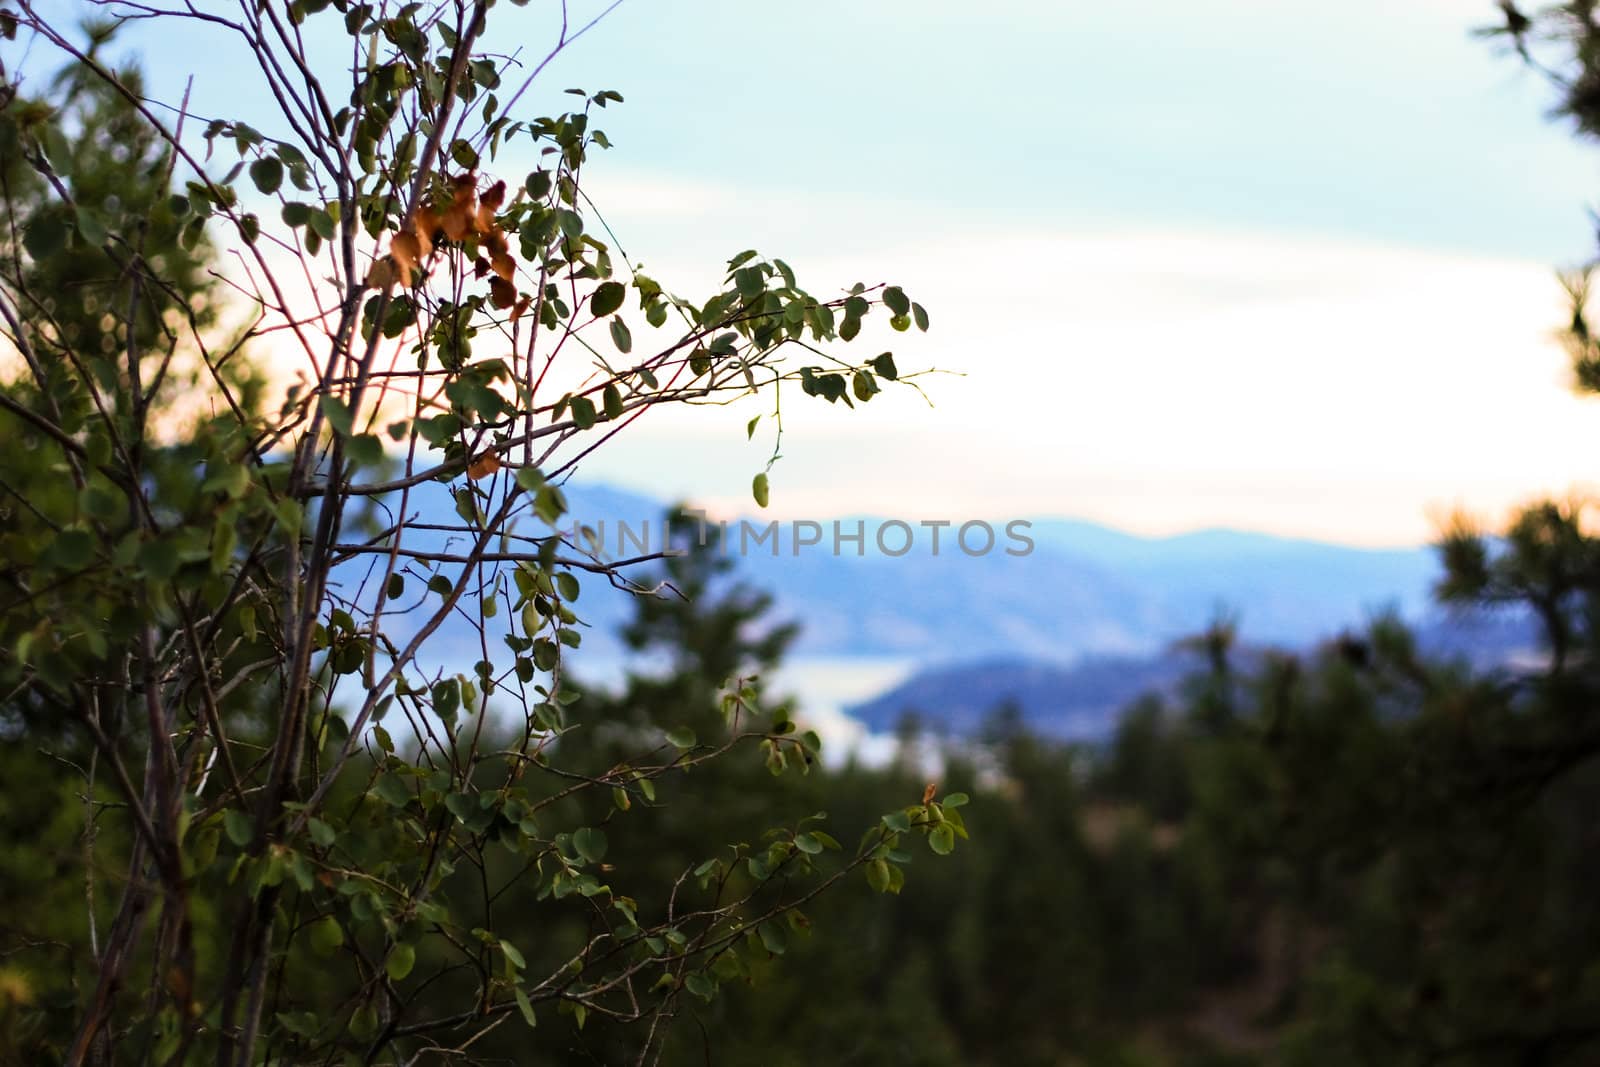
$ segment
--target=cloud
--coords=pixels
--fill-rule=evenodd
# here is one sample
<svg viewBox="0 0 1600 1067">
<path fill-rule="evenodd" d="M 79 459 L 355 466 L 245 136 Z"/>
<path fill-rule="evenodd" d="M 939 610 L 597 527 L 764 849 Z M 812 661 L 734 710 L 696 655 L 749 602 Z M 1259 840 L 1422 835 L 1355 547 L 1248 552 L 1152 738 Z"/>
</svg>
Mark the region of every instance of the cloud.
<svg viewBox="0 0 1600 1067">
<path fill-rule="evenodd" d="M 1599 411 L 1570 392 L 1568 367 L 1551 331 L 1564 315 L 1553 273 L 1543 264 L 1362 241 L 1207 229 L 1002 227 L 985 218 L 947 219 L 930 233 L 927 213 L 862 198 L 788 191 L 755 196 L 735 184 L 611 170 L 590 187 L 629 252 L 671 288 L 701 298 L 721 283 L 721 262 L 747 244 L 787 257 L 815 293 L 829 295 L 856 281 L 900 283 L 930 310 L 934 328 L 927 335 L 870 329 L 851 347 L 863 357 L 893 348 L 902 371 L 938 368 L 918 381 L 926 395 L 896 387 L 853 412 L 791 391 L 784 397 L 782 458 L 772 472 L 774 515 L 819 517 L 868 512 L 934 517 L 1077 515 L 1155 533 L 1220 524 L 1369 543 L 1415 541 L 1431 536 L 1439 513 L 1461 505 L 1497 520 L 1514 503 L 1536 493 L 1562 493 L 1596 478 L 1587 460 Z M 747 400 L 731 406 L 652 413 L 585 462 L 582 477 L 615 481 L 665 497 L 691 497 L 726 511 L 752 511 L 747 487 L 773 451 L 771 401 Z M 260 345 L 286 378 L 307 362 L 285 334 Z M 651 332 L 635 321 L 636 351 L 648 350 Z M 745 422 L 762 415 L 755 441 L 745 442 Z"/>
<path fill-rule="evenodd" d="M 730 236 L 754 228 L 809 278 L 900 282 L 933 313 L 929 335 L 876 334 L 871 344 L 894 345 L 902 369 L 929 365 L 961 374 L 923 380 L 935 407 L 900 389 L 853 413 L 796 395 L 785 401 L 784 457 L 773 473 L 775 508 L 796 512 L 884 511 L 1087 515 L 1153 531 L 1226 524 L 1367 542 L 1410 541 L 1430 536 L 1430 510 L 1459 503 L 1498 516 L 1513 502 L 1535 492 L 1561 492 L 1594 476 L 1586 458 L 1600 411 L 1571 393 L 1565 358 L 1551 336 L 1563 313 L 1552 271 L 1542 264 L 1356 241 L 1219 231 L 1106 228 L 1009 233 L 957 222 L 935 236 L 904 226 L 870 226 L 879 204 L 796 199 L 779 210 L 713 186 L 634 177 L 618 201 L 649 204 L 648 242 L 673 251 L 654 272 L 669 279 L 680 266 L 704 285 L 715 280 L 703 265 L 733 251 Z M 772 443 L 743 444 L 743 420 L 766 409 L 752 403 L 747 410 L 698 412 L 639 426 L 632 442 L 619 442 L 587 472 L 736 505 Z M 841 251 L 821 234 L 861 230 L 869 235 Z"/>
</svg>

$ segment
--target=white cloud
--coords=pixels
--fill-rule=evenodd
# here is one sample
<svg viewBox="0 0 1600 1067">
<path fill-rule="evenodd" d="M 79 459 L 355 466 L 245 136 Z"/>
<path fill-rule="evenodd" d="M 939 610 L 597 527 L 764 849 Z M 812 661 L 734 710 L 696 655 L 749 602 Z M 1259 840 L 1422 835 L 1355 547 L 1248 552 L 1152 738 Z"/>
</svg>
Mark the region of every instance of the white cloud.
<svg viewBox="0 0 1600 1067">
<path fill-rule="evenodd" d="M 1600 412 L 1570 392 L 1565 359 L 1550 334 L 1563 317 L 1559 289 L 1546 265 L 1354 242 L 1216 232 L 1107 231 L 998 234 L 953 224 L 947 233 L 914 237 L 903 227 L 871 226 L 880 205 L 832 202 L 748 203 L 724 189 L 635 179 L 618 189 L 649 205 L 648 240 L 674 252 L 655 272 L 669 279 L 680 264 L 708 283 L 703 264 L 735 250 L 726 237 L 758 228 L 764 250 L 779 249 L 809 278 L 899 282 L 931 309 L 935 329 L 926 336 L 883 334 L 905 368 L 930 365 L 966 375 L 925 381 L 936 408 L 901 390 L 852 413 L 795 395 L 786 411 L 785 458 L 774 473 L 775 507 L 790 513 L 865 511 L 1082 514 L 1152 531 L 1225 524 L 1372 542 L 1420 539 L 1434 530 L 1429 510 L 1460 503 L 1498 517 L 1511 503 L 1537 492 L 1561 491 L 1595 477 L 1588 459 Z M 743 488 L 764 458 L 761 443 L 743 445 L 743 419 L 762 409 L 711 411 L 648 425 L 587 470 L 668 493 L 689 493 L 743 508 Z M 822 232 L 857 233 L 849 250 L 830 249 Z"/>
</svg>

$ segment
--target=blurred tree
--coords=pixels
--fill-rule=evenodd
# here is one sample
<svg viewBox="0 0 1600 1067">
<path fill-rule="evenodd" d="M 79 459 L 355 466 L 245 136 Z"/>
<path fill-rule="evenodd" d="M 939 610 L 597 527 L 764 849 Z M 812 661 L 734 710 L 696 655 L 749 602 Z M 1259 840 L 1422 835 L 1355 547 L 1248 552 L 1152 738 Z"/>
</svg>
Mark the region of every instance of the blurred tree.
<svg viewBox="0 0 1600 1067">
<path fill-rule="evenodd" d="M 174 317 L 215 327 L 215 280 L 205 272 L 210 252 L 202 237 L 185 240 L 169 199 L 173 153 L 118 92 L 82 67 L 67 67 L 40 98 L 12 90 L 0 112 L 0 188 L 8 223 L 0 229 L 0 254 L 16 303 L 0 299 L 12 358 L 27 362 L 26 373 L 0 384 L 0 610 L 0 670 L 6 690 L 0 705 L 0 896 L 9 903 L 0 930 L 9 1019 L 0 1032 L 0 1061 L 45 1063 L 59 1053 L 80 1009 L 78 994 L 95 984 L 98 960 L 127 952 L 138 916 L 118 906 L 116 885 L 142 878 L 143 856 L 115 812 L 122 802 L 113 777 L 127 769 L 106 761 L 91 736 L 96 728 L 115 738 L 125 717 L 139 714 L 128 700 L 144 591 L 98 563 L 96 542 L 77 519 L 91 512 L 104 544 L 137 543 L 137 520 L 125 510 L 126 483 L 107 474 L 114 449 L 139 452 L 135 460 L 159 496 L 163 519 L 200 527 L 212 522 L 214 502 L 199 494 L 195 471 L 213 427 L 203 411 L 143 407 L 135 400 L 152 377 L 166 380 L 161 396 L 181 395 L 208 372 L 244 412 L 259 406 L 260 383 L 245 360 L 230 360 L 206 369 L 175 341 Z M 126 245 L 116 250 L 88 239 L 71 206 L 135 220 Z M 130 284 L 129 256 L 159 265 L 163 285 Z M 81 684 L 91 723 L 90 731 L 61 700 L 62 687 Z M 90 24 L 86 56 L 98 61 L 111 36 L 109 25 Z M 33 667 L 50 684 L 36 685 L 15 671 L 16 659 L 48 646 Z M 138 71 L 126 68 L 116 75 L 134 93 L 142 92 Z M 42 433 L 60 435 L 76 463 L 51 448 Z M 33 340 L 47 338 L 49 348 L 90 357 L 61 359 Z M 131 362 L 106 357 L 122 351 L 138 354 Z"/>
</svg>

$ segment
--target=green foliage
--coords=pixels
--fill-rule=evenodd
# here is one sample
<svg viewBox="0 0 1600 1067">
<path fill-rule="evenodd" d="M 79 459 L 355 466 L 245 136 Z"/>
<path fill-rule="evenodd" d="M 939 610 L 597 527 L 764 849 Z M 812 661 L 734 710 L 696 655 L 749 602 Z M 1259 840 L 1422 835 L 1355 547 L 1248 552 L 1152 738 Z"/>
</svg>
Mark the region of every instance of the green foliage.
<svg viewBox="0 0 1600 1067">
<path fill-rule="evenodd" d="M 604 1019 L 631 1060 L 658 1053 L 686 999 L 709 1003 L 742 970 L 789 954 L 801 904 L 858 867 L 900 863 L 902 839 L 923 836 L 945 853 L 965 831 L 959 816 L 925 800 L 900 830 L 863 816 L 860 846 L 845 848 L 807 813 L 699 843 L 688 868 L 665 869 L 649 825 L 716 763 L 744 761 L 766 789 L 816 765 L 819 743 L 742 673 L 744 654 L 711 656 L 643 729 L 591 715 L 605 705 L 572 681 L 584 576 L 648 592 L 560 525 L 567 510 L 561 485 L 586 453 L 653 407 L 779 392 L 826 366 L 865 400 L 891 363 L 847 357 L 841 328 L 885 309 L 896 327 L 910 312 L 900 289 L 858 285 L 834 297 L 813 294 L 784 261 L 741 252 L 709 295 L 679 297 L 622 257 L 582 188 L 585 165 L 611 143 L 596 123 L 620 94 L 581 91 L 563 115 L 513 115 L 533 74 L 494 42 L 489 0 L 391 6 L 298 0 L 214 20 L 196 10 L 152 13 L 158 31 L 249 51 L 256 95 L 282 105 L 268 130 L 216 116 L 200 101 L 152 104 L 135 72 L 109 64 L 115 25 L 89 25 L 87 46 L 44 5 L 5 3 L 0 35 L 62 70 L 46 96 L 28 96 L 0 54 L 0 329 L 17 358 L 0 379 L 0 438 L 8 454 L 0 504 L 0 717 L 7 771 L 59 807 L 51 820 L 7 802 L 4 831 L 30 859 L 44 843 L 66 852 L 48 873 L 5 872 L 7 898 L 21 900 L 0 973 L 7 1056 L 63 1062 L 364 1062 L 488 1034 L 513 1017 L 561 1042 Z M 472 655 L 452 661 L 429 638 L 467 619 L 479 637 Z M 700 621 L 644 609 L 640 629 L 698 638 Z M 349 45 L 325 70 L 301 50 L 299 33 Z M 276 363 L 304 369 L 268 380 L 248 368 L 270 337 Z M 537 163 L 527 175 L 497 176 L 510 158 Z"/>
<path fill-rule="evenodd" d="M 1397 620 L 1382 618 L 1305 656 L 1237 649 L 1226 623 L 1187 643 L 1198 667 L 1175 697 L 1152 697 L 1131 708 L 1104 752 L 1038 741 L 998 710 L 983 746 L 946 748 L 942 807 L 982 830 L 940 865 L 917 867 L 918 849 L 904 852 L 914 877 L 882 908 L 893 866 L 867 865 L 860 890 L 836 894 L 806 911 L 830 936 L 785 945 L 784 967 L 728 989 L 703 1011 L 704 1039 L 680 1033 L 666 1048 L 669 1062 L 696 1062 L 704 1046 L 737 1060 L 993 1064 L 1076 1062 L 1100 1064 L 1589 1063 L 1597 1045 L 1591 813 L 1600 797 L 1600 746 L 1590 712 L 1600 694 L 1595 639 L 1583 629 L 1557 672 L 1550 658 L 1526 674 L 1425 658 Z M 885 829 L 910 827 L 919 761 L 913 750 L 882 772 L 847 766 L 789 782 L 797 812 L 825 794 L 836 819 L 887 808 Z M 1600 581 L 1583 568 L 1593 545 L 1577 516 L 1564 514 L 1576 533 L 1547 574 L 1578 582 L 1569 618 L 1589 617 Z M 750 791 L 739 777 L 702 790 L 689 810 L 713 840 Z M 1510 540 L 1478 546 L 1491 573 L 1516 568 L 1523 549 Z M 1529 609 L 1549 592 L 1536 583 L 1518 601 L 1477 601 L 1480 610 Z M 807 1022 L 803 1051 L 786 1043 L 796 1019 Z M 666 846 L 694 856 L 695 828 Z M 1541 506 L 1512 524 L 1514 530 L 1549 519 Z M 785 794 L 767 794 L 758 803 L 781 811 Z M 622 704 L 649 703 L 637 682 Z M 714 630 L 702 624 L 692 629 L 715 650 Z"/>
<path fill-rule="evenodd" d="M 236 33 L 285 110 L 272 130 L 147 103 L 136 73 L 107 65 L 112 27 L 90 25 L 85 46 L 32 5 L 0 4 L 0 38 L 62 60 L 62 76 L 40 94 L 0 67 L 0 319 L 13 359 L 0 386 L 0 900 L 0 1062 L 409 1062 L 428 1055 L 541 1062 L 1036 1064 L 1586 1063 L 1599 1038 L 1593 813 L 1600 802 L 1600 569 L 1581 505 L 1539 504 L 1492 540 L 1461 523 L 1444 537 L 1441 597 L 1459 606 L 1530 612 L 1547 653 L 1531 669 L 1482 672 L 1425 657 L 1391 619 L 1304 657 L 1242 653 L 1227 619 L 1187 644 L 1202 664 L 1181 692 L 1134 708 L 1106 753 L 1047 744 L 998 713 L 983 746 L 946 751 L 934 786 L 911 749 L 885 770 L 822 765 L 817 741 L 765 684 L 793 636 L 710 550 L 662 558 L 657 578 L 680 597 L 640 596 L 626 640 L 669 664 L 614 691 L 581 683 L 582 591 L 591 579 L 647 587 L 561 531 L 564 480 L 586 451 L 651 407 L 791 388 L 850 408 L 907 379 L 891 354 L 845 355 L 874 313 L 899 332 L 928 328 L 928 312 L 896 286 L 813 295 L 783 260 L 742 251 L 712 293 L 683 298 L 626 262 L 581 187 L 615 92 L 579 92 L 564 115 L 511 116 L 523 74 L 491 48 L 488 2 L 379 8 L 336 0 L 243 6 L 233 29 L 162 13 L 183 34 Z M 1571 3 L 1534 20 L 1504 5 L 1512 40 L 1570 48 L 1562 107 L 1592 133 L 1593 5 Z M 334 279 L 321 315 L 288 305 L 265 248 L 294 248 L 310 276 Z M 1583 272 L 1570 277 L 1572 358 L 1582 387 L 1600 382 Z M 267 334 L 301 346 L 305 380 L 266 383 L 249 364 Z M 303 33 L 347 38 L 357 63 L 319 72 L 293 43 Z M 479 640 L 461 662 L 427 657 L 432 635 L 465 617 Z M 220 250 L 251 266 L 239 296 L 210 280 Z M 538 162 L 527 175 L 495 176 L 514 150 Z M 763 507 L 772 489 L 766 469 L 750 485 Z"/>
</svg>

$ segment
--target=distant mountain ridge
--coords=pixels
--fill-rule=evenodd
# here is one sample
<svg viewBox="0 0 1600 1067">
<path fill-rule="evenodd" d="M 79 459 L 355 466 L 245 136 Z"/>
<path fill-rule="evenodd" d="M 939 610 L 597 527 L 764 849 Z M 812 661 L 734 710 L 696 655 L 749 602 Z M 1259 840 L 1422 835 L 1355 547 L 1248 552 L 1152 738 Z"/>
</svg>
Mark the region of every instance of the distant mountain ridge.
<svg viewBox="0 0 1600 1067">
<path fill-rule="evenodd" d="M 846 529 L 864 523 L 867 554 L 833 555 L 827 542 L 796 554 L 786 525 L 778 556 L 762 545 L 738 560 L 738 578 L 773 592 L 780 615 L 805 625 L 796 652 L 811 655 L 904 656 L 931 663 L 1010 657 L 1071 663 L 1088 654 L 1145 655 L 1205 626 L 1220 610 L 1237 616 L 1245 641 L 1300 646 L 1387 608 L 1412 618 L 1424 615 L 1437 566 L 1429 548 L 1366 549 L 1222 529 L 1151 539 L 1078 520 L 1032 518 L 1033 553 L 1021 557 L 1004 553 L 1003 522 L 992 522 L 1001 539 L 994 552 L 970 557 L 953 547 L 954 530 L 946 530 L 941 553 L 935 556 L 925 535 L 902 557 L 883 556 L 873 549 L 877 518 L 849 517 Z M 572 485 L 566 489 L 575 519 L 608 523 L 607 548 L 613 548 L 617 520 L 637 524 L 662 512 L 663 504 L 613 488 Z"/>
<path fill-rule="evenodd" d="M 940 736 L 971 738 L 980 736 L 993 715 L 1002 708 L 1012 708 L 1031 730 L 1060 740 L 1101 741 L 1113 734 L 1119 713 L 1146 694 L 1171 694 L 1193 664 L 1176 655 L 1144 657 L 1088 657 L 1074 666 L 1015 659 L 997 659 L 929 668 L 872 700 L 846 708 L 848 713 L 875 733 L 897 732 L 905 723 Z"/>
<path fill-rule="evenodd" d="M 1183 680 L 1205 667 L 1196 653 L 1170 648 L 1144 657 L 1090 655 L 1071 665 L 1015 659 L 983 660 L 929 667 L 872 699 L 847 707 L 844 711 L 878 734 L 896 731 L 910 717 L 921 730 L 965 739 L 980 736 L 993 713 L 1008 705 L 1031 730 L 1053 738 L 1094 743 L 1106 742 L 1114 733 L 1122 712 L 1146 695 L 1175 696 Z M 1531 620 L 1521 616 L 1476 614 L 1469 616 L 1437 615 L 1417 628 L 1419 650 L 1430 656 L 1466 659 L 1482 666 L 1509 661 L 1530 648 L 1535 641 Z M 1260 662 L 1261 648 L 1246 647 L 1235 653 L 1236 668 L 1247 674 Z"/>
</svg>

